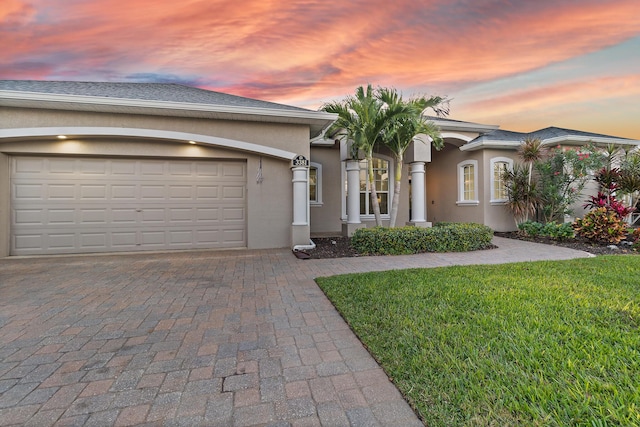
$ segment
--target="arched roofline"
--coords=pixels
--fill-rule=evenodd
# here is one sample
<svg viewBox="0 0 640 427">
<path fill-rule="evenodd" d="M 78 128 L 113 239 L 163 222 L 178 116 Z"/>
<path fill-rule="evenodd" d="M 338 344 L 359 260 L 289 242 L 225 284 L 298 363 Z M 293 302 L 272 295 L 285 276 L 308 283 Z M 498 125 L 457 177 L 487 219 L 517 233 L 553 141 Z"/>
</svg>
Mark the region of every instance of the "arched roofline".
<svg viewBox="0 0 640 427">
<path fill-rule="evenodd" d="M 123 137 L 146 138 L 188 142 L 193 141 L 199 144 L 255 153 L 285 160 L 291 160 L 295 157 L 296 153 L 267 146 L 231 139 L 193 133 L 155 129 L 108 127 L 85 127 L 63 126 L 61 127 L 45 127 L 0 129 L 0 144 L 3 139 L 16 138 L 32 138 L 55 137 L 59 135 L 65 135 L 71 137 L 85 137 L 106 136 Z"/>
</svg>

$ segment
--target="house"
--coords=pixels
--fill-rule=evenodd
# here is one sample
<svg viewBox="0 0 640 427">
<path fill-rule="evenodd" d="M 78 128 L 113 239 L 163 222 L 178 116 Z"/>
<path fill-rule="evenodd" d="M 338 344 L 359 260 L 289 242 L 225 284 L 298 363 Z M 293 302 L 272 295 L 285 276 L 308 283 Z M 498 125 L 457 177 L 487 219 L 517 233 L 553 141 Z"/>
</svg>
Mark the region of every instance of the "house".
<svg viewBox="0 0 640 427">
<path fill-rule="evenodd" d="M 0 81 L 0 256 L 189 249 L 212 249 L 304 247 L 310 244 L 310 236 L 322 233 L 352 233 L 355 229 L 372 224 L 364 162 L 347 161 L 347 142 L 330 139 L 323 132 L 336 118 L 331 114 L 173 84 L 22 81 Z M 444 150 L 432 152 L 428 144 L 414 143 L 407 152 L 404 177 L 402 198 L 398 222 L 424 226 L 437 221 L 470 221 L 484 223 L 499 231 L 513 228 L 493 171 L 514 163 L 516 148 L 526 134 L 504 131 L 493 126 L 436 118 L 446 144 Z M 549 128 L 528 135 L 541 137 L 545 143 L 571 145 L 593 142 L 638 145 L 637 141 L 563 129 Z M 376 180 L 384 219 L 390 208 L 394 173 L 391 155 L 381 150 L 375 157 Z"/>
</svg>

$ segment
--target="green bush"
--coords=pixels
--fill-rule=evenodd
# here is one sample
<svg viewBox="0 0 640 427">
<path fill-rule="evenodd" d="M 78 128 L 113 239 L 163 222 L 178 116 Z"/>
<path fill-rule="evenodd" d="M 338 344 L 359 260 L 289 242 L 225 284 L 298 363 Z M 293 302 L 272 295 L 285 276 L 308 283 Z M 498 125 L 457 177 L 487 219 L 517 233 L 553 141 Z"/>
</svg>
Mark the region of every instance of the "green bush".
<svg viewBox="0 0 640 427">
<path fill-rule="evenodd" d="M 640 228 L 635 228 L 630 234 L 630 236 L 633 242 L 633 249 L 639 252 L 640 248 Z"/>
<path fill-rule="evenodd" d="M 625 239 L 628 233 L 628 228 L 624 220 L 614 211 L 605 207 L 600 207 L 590 211 L 585 215 L 583 219 L 577 219 L 573 226 L 577 234 L 592 241 L 600 243 L 609 243 L 616 244 Z"/>
<path fill-rule="evenodd" d="M 543 234 L 542 233 L 545 225 L 539 222 L 531 221 L 526 221 L 519 224 L 518 227 L 521 232 L 527 236 L 533 237 L 537 237 Z"/>
<path fill-rule="evenodd" d="M 431 228 L 412 227 L 414 226 L 392 228 L 378 227 L 357 229 L 351 239 L 352 247 L 361 254 L 372 255 L 392 255 L 411 254 L 429 252 L 456 252 L 477 250 L 490 247 L 493 234 L 491 228 L 483 225 L 471 223 L 437 223 Z"/>
<path fill-rule="evenodd" d="M 572 239 L 575 235 L 572 224 L 566 223 L 559 224 L 555 222 L 549 222 L 545 224 L 533 221 L 527 221 L 518 225 L 519 230 L 525 235 L 532 237 L 544 236 L 559 240 Z"/>
</svg>

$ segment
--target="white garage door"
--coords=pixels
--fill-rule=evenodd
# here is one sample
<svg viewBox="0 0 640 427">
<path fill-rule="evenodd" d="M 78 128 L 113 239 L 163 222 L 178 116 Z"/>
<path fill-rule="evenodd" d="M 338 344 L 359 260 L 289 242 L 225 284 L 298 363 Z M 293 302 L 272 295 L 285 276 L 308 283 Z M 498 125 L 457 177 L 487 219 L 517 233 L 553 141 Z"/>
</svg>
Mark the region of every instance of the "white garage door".
<svg viewBox="0 0 640 427">
<path fill-rule="evenodd" d="M 147 250 L 210 248 L 233 248 L 246 246 L 246 202 L 245 197 L 246 167 L 244 162 L 173 160 L 13 157 L 11 171 L 11 251 L 12 255 L 107 252 Z"/>
</svg>

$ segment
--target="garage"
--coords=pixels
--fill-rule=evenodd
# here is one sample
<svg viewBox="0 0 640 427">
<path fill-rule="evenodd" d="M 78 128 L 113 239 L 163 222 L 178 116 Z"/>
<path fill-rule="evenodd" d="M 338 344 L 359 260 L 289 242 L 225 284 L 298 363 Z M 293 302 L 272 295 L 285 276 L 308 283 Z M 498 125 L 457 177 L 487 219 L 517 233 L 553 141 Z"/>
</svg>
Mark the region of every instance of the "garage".
<svg viewBox="0 0 640 427">
<path fill-rule="evenodd" d="M 233 160 L 198 160 L 166 159 L 11 156 L 10 160 L 11 216 L 11 255 L 32 255 L 189 249 L 238 248 L 247 247 L 246 192 L 246 162 Z"/>
</svg>

